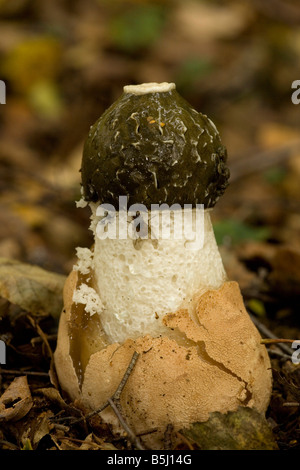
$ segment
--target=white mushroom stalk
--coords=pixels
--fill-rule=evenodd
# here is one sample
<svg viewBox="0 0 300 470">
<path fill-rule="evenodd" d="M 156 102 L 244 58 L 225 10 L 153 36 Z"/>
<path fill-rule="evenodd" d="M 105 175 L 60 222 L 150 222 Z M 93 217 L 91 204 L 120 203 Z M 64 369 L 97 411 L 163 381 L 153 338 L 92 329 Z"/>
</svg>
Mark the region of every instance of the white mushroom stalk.
<svg viewBox="0 0 300 470">
<path fill-rule="evenodd" d="M 128 338 L 135 339 L 142 334 L 161 335 L 167 331 L 162 322 L 163 315 L 186 307 L 193 316 L 195 294 L 199 295 L 211 289 L 217 289 L 224 283 L 226 276 L 213 231 L 209 210 L 183 209 L 146 212 L 141 221 L 141 213 L 136 219 L 126 213 L 122 216 L 117 212 L 111 217 L 109 224 L 101 225 L 103 218 L 96 215 L 98 206 L 93 206 L 92 225 L 95 241 L 93 252 L 87 253 L 86 248 L 82 253 L 76 268 L 87 274 L 87 268 L 93 273 L 93 288 L 98 297 L 97 301 L 98 309 L 96 313 L 93 303 L 90 313 L 100 315 L 101 323 L 109 341 L 123 342 Z M 78 303 L 87 303 L 87 310 L 91 304 L 90 299 L 80 287 L 74 294 L 73 300 Z M 124 239 L 120 239 L 119 227 L 122 222 L 125 228 Z M 145 232 L 138 231 L 140 224 Z M 107 227 L 110 233 L 103 231 Z M 155 233 L 153 230 L 156 220 Z"/>
</svg>

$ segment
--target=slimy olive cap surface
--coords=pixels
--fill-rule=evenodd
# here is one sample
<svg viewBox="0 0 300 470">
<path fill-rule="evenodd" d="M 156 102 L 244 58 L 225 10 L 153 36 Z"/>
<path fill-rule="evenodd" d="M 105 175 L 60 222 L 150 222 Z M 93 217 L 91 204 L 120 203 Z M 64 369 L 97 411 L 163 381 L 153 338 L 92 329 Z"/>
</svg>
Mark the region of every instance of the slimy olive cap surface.
<svg viewBox="0 0 300 470">
<path fill-rule="evenodd" d="M 81 173 L 82 171 L 83 198 L 88 201 L 112 204 L 118 208 L 119 196 L 128 196 L 128 206 L 135 203 L 144 204 L 149 210 L 152 204 L 193 204 L 204 204 L 205 208 L 213 207 L 218 199 L 223 193 L 228 183 L 229 171 L 226 165 L 227 153 L 221 142 L 219 134 L 213 123 L 204 115 L 193 109 L 176 91 L 175 84 L 163 82 L 124 86 L 124 92 L 116 102 L 109 107 L 91 128 L 84 146 Z"/>
</svg>

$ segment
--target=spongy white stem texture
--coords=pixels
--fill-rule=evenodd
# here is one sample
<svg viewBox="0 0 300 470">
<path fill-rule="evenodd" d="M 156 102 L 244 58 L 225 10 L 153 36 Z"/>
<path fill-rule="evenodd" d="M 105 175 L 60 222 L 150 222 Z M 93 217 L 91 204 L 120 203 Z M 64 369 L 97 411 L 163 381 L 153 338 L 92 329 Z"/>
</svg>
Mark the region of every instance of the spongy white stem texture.
<svg viewBox="0 0 300 470">
<path fill-rule="evenodd" d="M 99 220 L 95 214 L 95 206 L 91 225 L 95 235 L 94 253 L 92 266 L 94 282 L 93 286 L 99 296 L 103 307 L 100 313 L 102 326 L 111 342 L 122 342 L 128 338 L 134 339 L 142 335 L 150 334 L 157 337 L 165 332 L 161 320 L 164 315 L 182 308 L 191 308 L 195 294 L 200 295 L 208 290 L 219 288 L 226 279 L 226 275 L 216 242 L 211 222 L 209 211 L 204 211 L 203 221 L 204 227 L 204 234 L 203 245 L 195 249 L 190 249 L 190 241 L 183 236 L 179 239 L 154 239 L 134 240 L 129 237 L 125 239 L 100 239 L 96 233 L 97 224 Z"/>
</svg>

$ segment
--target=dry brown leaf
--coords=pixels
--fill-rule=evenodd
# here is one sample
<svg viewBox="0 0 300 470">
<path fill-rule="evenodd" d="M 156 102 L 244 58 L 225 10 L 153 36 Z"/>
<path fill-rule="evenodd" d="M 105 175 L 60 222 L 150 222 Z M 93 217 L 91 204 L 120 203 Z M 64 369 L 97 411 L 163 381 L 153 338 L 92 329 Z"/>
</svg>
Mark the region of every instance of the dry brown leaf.
<svg viewBox="0 0 300 470">
<path fill-rule="evenodd" d="M 83 442 L 80 446 L 80 450 L 99 450 L 101 449 L 100 445 L 95 442 L 93 438 L 93 434 L 91 433 L 88 435 L 87 435 Z"/>
<path fill-rule="evenodd" d="M 265 149 L 271 149 L 295 141 L 299 140 L 299 133 L 298 129 L 292 128 L 288 126 L 282 124 L 278 124 L 273 122 L 266 122 L 259 127 L 257 135 L 258 142 L 261 147 Z"/>
<path fill-rule="evenodd" d="M 65 280 L 65 276 L 53 272 L 47 271 L 37 266 L 32 265 L 5 258 L 0 258 L 0 296 L 6 299 L 10 302 L 33 314 L 49 314 L 56 318 L 59 316 L 62 308 L 62 291 Z"/>
<path fill-rule="evenodd" d="M 26 425 L 24 428 L 24 431 L 20 439 L 24 443 L 29 440 L 34 449 L 43 437 L 49 434 L 54 427 L 54 425 L 51 419 L 54 415 L 52 411 L 49 409 L 42 412 L 36 416 L 30 421 L 30 425 Z"/>
<path fill-rule="evenodd" d="M 37 392 L 42 395 L 49 400 L 49 401 L 70 413 L 74 415 L 75 414 L 80 415 L 80 411 L 74 407 L 71 406 L 67 404 L 61 396 L 59 392 L 56 388 L 48 387 L 46 388 L 39 388 Z"/>
<path fill-rule="evenodd" d="M 26 376 L 22 376 L 14 379 L 13 381 L 2 395 L 0 398 L 0 420 L 11 421 L 17 421 L 23 418 L 30 410 L 33 404 L 30 390 L 28 384 Z"/>
<path fill-rule="evenodd" d="M 194 40 L 201 40 L 210 41 L 222 38 L 229 38 L 237 36 L 245 27 L 249 20 L 249 9 L 243 5 L 239 5 L 231 6 L 231 8 L 216 6 L 208 4 L 196 2 L 187 2 L 178 5 L 175 13 L 176 25 L 179 33 L 183 33 L 184 37 Z"/>
</svg>

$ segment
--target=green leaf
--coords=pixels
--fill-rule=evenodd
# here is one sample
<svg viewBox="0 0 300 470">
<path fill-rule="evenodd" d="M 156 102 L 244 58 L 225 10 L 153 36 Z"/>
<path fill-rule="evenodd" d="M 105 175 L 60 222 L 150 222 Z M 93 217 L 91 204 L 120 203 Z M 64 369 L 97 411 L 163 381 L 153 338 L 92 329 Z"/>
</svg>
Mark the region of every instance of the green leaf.
<svg viewBox="0 0 300 470">
<path fill-rule="evenodd" d="M 243 241 L 247 240 L 262 241 L 267 239 L 270 235 L 270 231 L 268 227 L 257 227 L 251 226 L 245 223 L 235 219 L 226 219 L 221 221 L 214 223 L 214 230 L 217 243 L 220 245 L 227 243 L 233 244 L 237 244 Z"/>
<path fill-rule="evenodd" d="M 181 433 L 202 450 L 277 450 L 278 448 L 272 432 L 264 416 L 254 409 L 245 407 L 240 407 L 237 411 L 224 414 L 217 412 L 211 413 L 209 420 L 202 423 L 198 422 L 193 424 L 189 429 L 182 430 Z"/>
<path fill-rule="evenodd" d="M 257 315 L 257 316 L 262 317 L 266 316 L 266 311 L 263 302 L 258 299 L 252 298 L 254 299 L 249 299 L 247 302 L 247 306 L 251 311 Z"/>
<path fill-rule="evenodd" d="M 210 60 L 205 58 L 193 57 L 189 57 L 182 62 L 176 74 L 176 86 L 178 90 L 184 90 L 189 89 L 194 87 L 199 79 L 205 76 L 211 72 L 213 68 L 213 66 Z"/>
<path fill-rule="evenodd" d="M 32 86 L 29 95 L 29 100 L 32 105 L 38 112 L 42 116 L 50 118 L 54 118 L 59 117 L 63 109 L 63 105 L 59 91 L 56 84 L 54 82 L 50 82 L 44 81 L 45 82 L 40 82 Z"/>
<path fill-rule="evenodd" d="M 60 274 L 47 271 L 39 267 L 14 260 L 4 258 L 0 258 L 0 297 L 1 297 L 29 312 L 36 315 L 43 314 L 51 314 L 55 319 L 59 317 L 63 305 L 62 292 L 66 277 Z"/>
<path fill-rule="evenodd" d="M 269 169 L 263 173 L 263 176 L 267 182 L 273 185 L 275 185 L 283 182 L 287 175 L 287 171 L 284 168 L 277 166 L 274 167 Z"/>
<path fill-rule="evenodd" d="M 146 5 L 148 6 L 138 7 L 131 9 L 127 12 L 117 16 L 110 22 L 110 35 L 114 43 L 118 48 L 127 52 L 134 52 L 142 48 L 150 46 L 159 38 L 164 24 L 164 11 L 160 5 Z"/>
<path fill-rule="evenodd" d="M 33 450 L 33 449 L 30 439 L 26 438 L 24 443 L 23 444 L 21 448 L 21 450 Z"/>
</svg>

